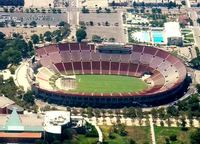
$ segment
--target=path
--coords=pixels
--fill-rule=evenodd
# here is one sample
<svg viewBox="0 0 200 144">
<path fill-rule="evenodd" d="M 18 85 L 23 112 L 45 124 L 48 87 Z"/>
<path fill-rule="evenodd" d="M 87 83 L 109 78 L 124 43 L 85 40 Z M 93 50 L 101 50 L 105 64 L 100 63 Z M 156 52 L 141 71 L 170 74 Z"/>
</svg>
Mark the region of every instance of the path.
<svg viewBox="0 0 200 144">
<path fill-rule="evenodd" d="M 86 121 L 95 127 L 97 131 L 99 136 L 99 140 L 98 141 L 102 143 L 103 141 L 103 134 L 101 130 L 97 124 L 96 123 L 96 122 L 91 121 L 87 118 L 84 118 Z"/>
<path fill-rule="evenodd" d="M 156 144 L 155 136 L 154 127 L 152 115 L 149 115 L 150 128 L 151 132 L 151 136 L 152 144 Z"/>
<path fill-rule="evenodd" d="M 31 86 L 29 82 L 28 83 L 27 75 L 27 71 L 29 67 L 28 63 L 27 61 L 23 61 L 19 67 L 17 69 L 15 73 L 14 80 L 15 84 L 18 86 L 24 87 L 23 88 L 23 89 L 25 92 L 29 90 L 30 90 Z"/>
</svg>

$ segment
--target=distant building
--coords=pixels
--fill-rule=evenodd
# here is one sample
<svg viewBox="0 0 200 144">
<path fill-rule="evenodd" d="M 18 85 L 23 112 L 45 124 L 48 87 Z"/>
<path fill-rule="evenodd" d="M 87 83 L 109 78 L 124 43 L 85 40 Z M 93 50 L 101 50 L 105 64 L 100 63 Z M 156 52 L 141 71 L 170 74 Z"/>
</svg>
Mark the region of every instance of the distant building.
<svg viewBox="0 0 200 144">
<path fill-rule="evenodd" d="M 180 29 L 180 26 L 178 22 L 168 22 L 164 24 L 164 33 L 165 39 L 167 43 L 167 45 L 171 45 L 182 46 L 183 44 L 183 40 Z"/>
<path fill-rule="evenodd" d="M 0 143 L 34 143 L 36 139 L 41 139 L 44 131 L 42 125 L 43 119 L 42 119 L 36 116 L 38 115 L 18 115 L 16 109 L 13 109 L 11 115 L 4 115 L 6 114 L 0 115 Z"/>
</svg>

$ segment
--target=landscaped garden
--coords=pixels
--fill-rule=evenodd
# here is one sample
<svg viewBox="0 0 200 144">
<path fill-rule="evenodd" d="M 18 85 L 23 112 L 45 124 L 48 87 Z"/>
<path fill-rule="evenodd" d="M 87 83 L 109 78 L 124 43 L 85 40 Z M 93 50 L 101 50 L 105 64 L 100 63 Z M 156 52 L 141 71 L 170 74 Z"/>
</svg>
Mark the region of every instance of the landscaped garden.
<svg viewBox="0 0 200 144">
<path fill-rule="evenodd" d="M 116 125 L 114 126 L 100 126 L 101 129 L 103 133 L 104 139 L 104 141 L 108 144 L 129 144 L 135 142 L 138 144 L 149 144 L 150 142 L 150 128 L 146 126 L 147 127 L 138 127 L 130 126 Z"/>
<path fill-rule="evenodd" d="M 190 144 L 190 137 L 191 133 L 196 129 L 192 128 L 191 128 L 187 130 L 183 130 L 179 127 L 180 128 L 176 127 L 158 127 L 156 126 L 154 127 L 156 139 L 156 143 L 161 144 L 167 143 L 174 144 Z"/>
<path fill-rule="evenodd" d="M 185 46 L 190 45 L 192 45 L 194 42 L 194 38 L 192 30 L 188 29 L 183 29 L 181 32 L 184 38 L 184 44 Z"/>
</svg>

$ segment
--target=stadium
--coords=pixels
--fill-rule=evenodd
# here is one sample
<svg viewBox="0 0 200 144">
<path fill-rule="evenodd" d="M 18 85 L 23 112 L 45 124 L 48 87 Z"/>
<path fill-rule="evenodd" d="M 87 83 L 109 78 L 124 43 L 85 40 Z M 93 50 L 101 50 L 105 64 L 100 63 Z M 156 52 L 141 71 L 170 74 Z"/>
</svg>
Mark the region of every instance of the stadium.
<svg viewBox="0 0 200 144">
<path fill-rule="evenodd" d="M 85 106 L 100 107 L 112 107 L 133 106 L 137 105 L 142 106 L 152 106 L 167 103 L 176 99 L 183 92 L 184 82 L 186 78 L 186 68 L 180 59 L 177 58 L 169 53 L 155 47 L 143 45 L 131 45 L 109 44 L 101 44 L 97 45 L 85 42 L 83 43 L 64 43 L 54 44 L 38 48 L 36 51 L 36 56 L 35 61 L 32 66 L 33 71 L 32 76 L 33 81 L 32 88 L 38 98 L 42 99 L 50 103 L 55 103 L 61 105 L 78 106 L 87 107 Z"/>
</svg>

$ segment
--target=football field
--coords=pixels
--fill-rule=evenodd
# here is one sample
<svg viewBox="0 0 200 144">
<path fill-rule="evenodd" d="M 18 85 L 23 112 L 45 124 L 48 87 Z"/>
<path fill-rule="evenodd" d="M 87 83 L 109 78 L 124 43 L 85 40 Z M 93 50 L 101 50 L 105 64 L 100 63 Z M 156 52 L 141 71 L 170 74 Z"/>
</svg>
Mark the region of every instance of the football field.
<svg viewBox="0 0 200 144">
<path fill-rule="evenodd" d="M 143 90 L 148 87 L 146 83 L 140 79 L 135 77 L 124 76 L 114 75 L 76 75 L 77 88 L 74 90 L 72 91 L 76 92 L 95 93 L 113 93 L 134 92 L 138 92 Z"/>
</svg>

